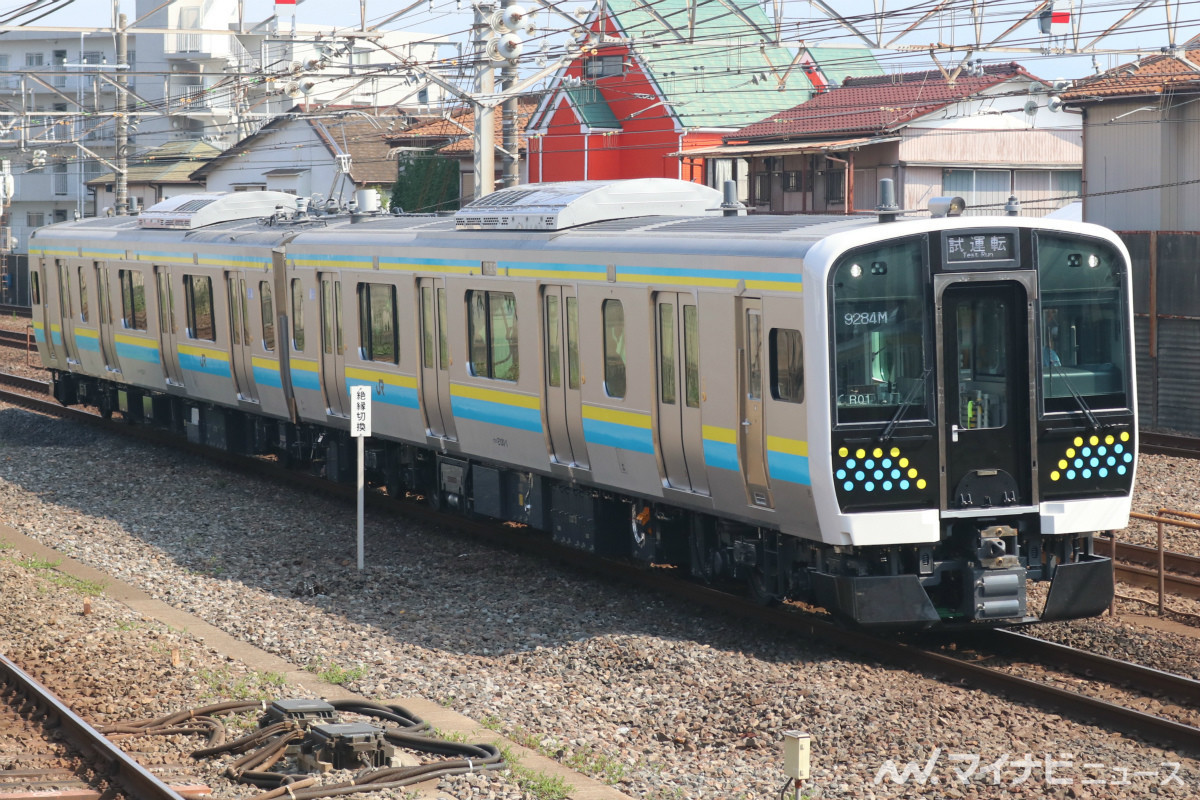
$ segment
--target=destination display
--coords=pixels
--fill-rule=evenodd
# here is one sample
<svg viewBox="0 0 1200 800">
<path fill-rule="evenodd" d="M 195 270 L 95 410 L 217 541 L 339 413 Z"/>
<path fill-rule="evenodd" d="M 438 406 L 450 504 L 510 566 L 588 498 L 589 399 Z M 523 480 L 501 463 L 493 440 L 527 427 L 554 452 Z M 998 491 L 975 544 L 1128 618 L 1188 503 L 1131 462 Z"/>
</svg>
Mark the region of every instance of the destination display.
<svg viewBox="0 0 1200 800">
<path fill-rule="evenodd" d="M 976 262 L 1012 262 L 1017 258 L 1015 234 L 1011 232 L 971 232 L 969 233 L 949 233 L 945 235 L 944 257 L 947 263 L 956 264 Z"/>
</svg>

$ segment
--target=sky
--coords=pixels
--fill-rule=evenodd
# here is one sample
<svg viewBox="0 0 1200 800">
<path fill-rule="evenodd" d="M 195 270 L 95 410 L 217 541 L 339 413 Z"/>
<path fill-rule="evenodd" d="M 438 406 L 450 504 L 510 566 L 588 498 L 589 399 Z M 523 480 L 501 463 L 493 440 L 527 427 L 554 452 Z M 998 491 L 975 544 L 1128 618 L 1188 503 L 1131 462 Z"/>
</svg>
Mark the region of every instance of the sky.
<svg viewBox="0 0 1200 800">
<path fill-rule="evenodd" d="M 1144 48 L 1148 53 L 1168 44 L 1165 22 L 1168 3 L 1177 19 L 1185 20 L 1175 37 L 1177 45 L 1200 33 L 1200 21 L 1189 0 L 1160 0 L 1130 23 L 1127 32 L 1107 39 L 1100 47 Z M 411 0 L 301 0 L 293 7 L 297 23 L 358 29 L 364 13 L 368 27 L 413 4 Z M 1017 61 L 1038 77 L 1075 79 L 1134 60 L 1137 55 L 1121 53 L 1092 56 L 1067 56 L 1036 53 L 990 52 L 975 54 L 987 63 Z M 413 10 L 383 26 L 387 29 L 407 28 L 465 40 L 472 16 L 470 0 L 419 0 Z M 45 8 L 59 6 L 63 9 L 33 22 L 38 25 L 107 26 L 112 22 L 112 0 L 0 0 L 0 17 L 31 4 Z M 830 22 L 805 0 L 781 0 L 792 37 L 816 44 L 852 44 L 858 40 Z M 878 2 L 895 15 L 887 26 L 897 33 L 935 4 L 930 0 L 843 0 L 829 3 L 848 15 L 853 12 L 870 14 Z M 918 45 L 932 42 L 965 43 L 974 38 L 962 11 L 930 20 L 901 41 Z M 1084 29 L 1098 32 L 1133 7 L 1135 0 L 1086 0 L 1057 0 L 1056 10 L 1086 11 Z M 984 39 L 994 37 L 1035 7 L 1038 0 L 988 0 Z M 876 51 L 877 60 L 889 71 L 913 71 L 937 68 L 927 52 L 900 52 Z M 246 21 L 256 21 L 270 17 L 276 8 L 281 9 L 281 29 L 287 30 L 293 15 L 292 6 L 276 6 L 273 0 L 242 0 Z M 566 41 L 561 17 L 543 11 L 535 16 L 540 30 L 529 44 L 546 37 L 558 46 Z M 1038 34 L 1036 22 L 1021 23 L 1016 32 L 1021 46 L 1054 47 L 1056 42 Z M 570 14 L 592 5 L 591 0 L 558 0 L 560 8 Z M 938 55 L 943 66 L 954 67 L 963 56 L 961 52 Z M 119 0 L 122 13 L 135 20 L 135 0 Z M 536 0 L 519 0 L 529 9 L 537 6 Z M 969 0 L 958 0 L 958 5 L 965 8 Z M 871 30 L 871 22 L 862 22 L 864 29 Z"/>
</svg>

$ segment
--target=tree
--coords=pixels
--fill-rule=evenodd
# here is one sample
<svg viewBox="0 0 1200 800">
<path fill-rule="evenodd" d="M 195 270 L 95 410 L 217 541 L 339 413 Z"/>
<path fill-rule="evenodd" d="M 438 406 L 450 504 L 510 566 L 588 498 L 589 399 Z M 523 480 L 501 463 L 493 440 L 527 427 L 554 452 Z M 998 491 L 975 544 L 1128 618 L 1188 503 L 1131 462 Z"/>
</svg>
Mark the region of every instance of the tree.
<svg viewBox="0 0 1200 800">
<path fill-rule="evenodd" d="M 407 212 L 431 212 L 458 209 L 460 204 L 460 172 L 458 159 L 442 157 L 429 153 L 408 152 L 401 155 L 398 161 L 397 179 L 392 188 L 391 205 L 393 209 L 398 207 Z"/>
</svg>

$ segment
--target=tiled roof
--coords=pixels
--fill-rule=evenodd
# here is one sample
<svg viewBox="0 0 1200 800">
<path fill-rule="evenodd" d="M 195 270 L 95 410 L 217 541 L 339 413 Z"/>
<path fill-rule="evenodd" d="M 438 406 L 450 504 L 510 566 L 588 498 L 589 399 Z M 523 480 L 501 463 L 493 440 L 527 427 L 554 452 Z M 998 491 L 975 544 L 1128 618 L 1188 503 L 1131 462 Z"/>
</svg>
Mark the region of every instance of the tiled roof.
<svg viewBox="0 0 1200 800">
<path fill-rule="evenodd" d="M 922 116 L 1019 76 L 1037 80 L 1016 63 L 987 66 L 981 76 L 960 75 L 954 84 L 948 83 L 940 71 L 848 78 L 839 89 L 818 95 L 807 102 L 745 127 L 727 139 L 777 139 L 783 137 L 823 136 L 833 134 L 880 134 L 893 131 Z"/>
<path fill-rule="evenodd" d="M 126 175 L 127 182 L 133 184 L 177 184 L 196 183 L 189 177 L 197 167 L 222 153 L 219 148 L 202 141 L 176 141 L 166 143 L 130 160 Z M 109 172 L 88 180 L 86 185 L 102 185 L 115 181 L 115 173 Z"/>
<path fill-rule="evenodd" d="M 782 92 L 774 77 L 752 84 L 751 78 L 762 73 L 784 75 L 795 57 L 791 49 L 762 43 L 771 41 L 773 26 L 756 0 L 727 0 L 703 2 L 692 0 L 607 0 L 606 7 L 625 37 L 633 39 L 633 50 L 684 127 L 739 127 L 761 117 L 766 110 L 800 103 L 811 95 L 812 86 L 802 69 L 792 69 Z M 678 37 L 687 35 L 694 14 L 691 44 Z"/>
<path fill-rule="evenodd" d="M 469 132 L 474 131 L 474 112 L 468 110 L 455 115 L 450 120 L 439 119 L 417 124 L 405 130 L 387 134 L 387 143 L 393 147 L 411 147 L 424 145 L 436 148 L 440 154 L 459 155 L 473 152 L 475 138 Z M 530 118 L 536 107 L 534 103 L 518 102 L 518 149 L 524 151 L 526 144 L 526 138 L 523 133 Z M 493 116 L 496 144 L 501 143 L 503 115 L 501 108 L 497 107 Z"/>
<path fill-rule="evenodd" d="M 863 77 L 880 75 L 884 71 L 869 49 L 862 47 L 839 47 L 814 45 L 805 48 L 833 87 L 840 86 L 845 79 L 852 77 Z"/>
<path fill-rule="evenodd" d="M 1151 56 L 1078 81 L 1071 88 L 1060 95 L 1063 101 L 1069 103 L 1082 103 L 1093 98 L 1156 95 L 1166 92 L 1183 90 L 1200 91 L 1200 49 L 1193 47 L 1173 55 L 1165 54 Z"/>
</svg>

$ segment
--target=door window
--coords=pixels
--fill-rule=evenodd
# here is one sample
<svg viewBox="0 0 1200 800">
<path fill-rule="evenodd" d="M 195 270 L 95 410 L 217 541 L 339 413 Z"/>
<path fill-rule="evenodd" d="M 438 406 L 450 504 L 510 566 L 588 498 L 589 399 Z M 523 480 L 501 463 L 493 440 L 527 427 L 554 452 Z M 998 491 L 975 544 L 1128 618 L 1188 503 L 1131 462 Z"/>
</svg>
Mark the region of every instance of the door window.
<svg viewBox="0 0 1200 800">
<path fill-rule="evenodd" d="M 622 303 L 618 300 L 605 300 L 602 306 L 605 366 L 605 390 L 609 397 L 624 398 L 626 389 L 625 324 Z"/>
<path fill-rule="evenodd" d="M 958 426 L 965 429 L 998 428 L 1006 426 L 1009 403 L 1008 390 L 1009 308 L 1007 298 L 984 298 L 958 304 L 956 315 L 958 373 Z"/>
<path fill-rule="evenodd" d="M 272 296 L 270 283 L 263 280 L 260 284 L 260 299 L 262 318 L 263 347 L 268 353 L 275 350 L 275 327 Z"/>
<path fill-rule="evenodd" d="M 184 281 L 188 334 L 190 338 L 212 341 L 216 340 L 212 301 L 212 279 L 207 276 L 184 275 Z"/>
</svg>

